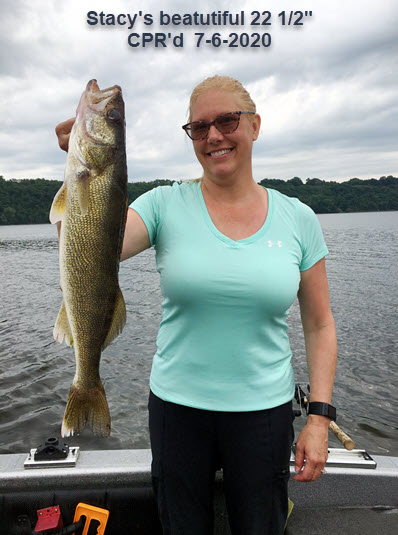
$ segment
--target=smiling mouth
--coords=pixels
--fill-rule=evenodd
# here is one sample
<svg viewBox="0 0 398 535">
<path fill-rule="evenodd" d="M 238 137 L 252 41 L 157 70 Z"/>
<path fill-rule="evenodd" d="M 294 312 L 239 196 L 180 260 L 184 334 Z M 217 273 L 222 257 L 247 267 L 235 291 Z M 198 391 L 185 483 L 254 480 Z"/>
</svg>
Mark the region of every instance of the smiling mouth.
<svg viewBox="0 0 398 535">
<path fill-rule="evenodd" d="M 209 152 L 208 155 L 212 157 L 221 156 L 225 154 L 227 154 L 233 150 L 233 148 L 228 148 L 230 149 L 224 149 L 212 152 Z"/>
</svg>

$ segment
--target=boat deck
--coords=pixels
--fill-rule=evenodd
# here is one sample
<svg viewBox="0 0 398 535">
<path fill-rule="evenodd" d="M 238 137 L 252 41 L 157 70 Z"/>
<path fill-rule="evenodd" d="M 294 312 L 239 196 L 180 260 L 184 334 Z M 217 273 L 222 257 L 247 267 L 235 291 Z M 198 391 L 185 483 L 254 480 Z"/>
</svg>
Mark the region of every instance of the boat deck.
<svg viewBox="0 0 398 535">
<path fill-rule="evenodd" d="M 151 454 L 149 450 L 115 450 L 111 451 L 81 451 L 75 467 L 23 469 L 28 454 L 0 455 L 0 535 L 30 535 L 37 519 L 36 510 L 60 504 L 64 525 L 72 522 L 76 505 L 81 502 L 108 509 L 110 513 L 105 535 L 154 535 L 161 534 L 152 494 L 150 472 Z M 328 466 L 325 474 L 316 483 L 302 484 L 291 479 L 289 485 L 289 497 L 295 504 L 285 533 L 289 535 L 344 535 L 348 533 L 364 535 L 396 535 L 398 531 L 398 457 L 372 456 L 377 464 L 376 468 L 339 467 Z M 216 535 L 229 535 L 229 531 L 222 490 L 222 471 L 216 477 L 215 489 Z"/>
</svg>

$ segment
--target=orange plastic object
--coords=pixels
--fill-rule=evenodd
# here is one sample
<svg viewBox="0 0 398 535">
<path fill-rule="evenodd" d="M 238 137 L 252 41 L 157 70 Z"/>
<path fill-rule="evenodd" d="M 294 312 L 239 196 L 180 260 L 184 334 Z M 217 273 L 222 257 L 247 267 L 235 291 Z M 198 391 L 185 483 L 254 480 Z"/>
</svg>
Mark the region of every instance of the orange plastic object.
<svg viewBox="0 0 398 535">
<path fill-rule="evenodd" d="M 84 527 L 82 535 L 87 535 L 90 524 L 93 519 L 101 522 L 97 529 L 97 535 L 104 535 L 106 526 L 108 520 L 109 514 L 108 510 L 103 509 L 83 503 L 79 503 L 76 508 L 73 522 L 77 522 L 82 516 L 86 516 L 86 521 Z"/>
</svg>

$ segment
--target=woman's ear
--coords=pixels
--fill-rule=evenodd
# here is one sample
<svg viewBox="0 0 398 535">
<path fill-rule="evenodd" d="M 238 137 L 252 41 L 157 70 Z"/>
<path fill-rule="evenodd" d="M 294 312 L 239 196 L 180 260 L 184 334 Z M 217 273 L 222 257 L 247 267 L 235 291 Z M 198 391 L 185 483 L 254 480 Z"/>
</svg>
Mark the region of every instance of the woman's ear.
<svg viewBox="0 0 398 535">
<path fill-rule="evenodd" d="M 253 131 L 253 141 L 254 141 L 258 138 L 260 130 L 261 123 L 261 119 L 260 115 L 256 113 L 254 116 L 252 123 Z"/>
</svg>

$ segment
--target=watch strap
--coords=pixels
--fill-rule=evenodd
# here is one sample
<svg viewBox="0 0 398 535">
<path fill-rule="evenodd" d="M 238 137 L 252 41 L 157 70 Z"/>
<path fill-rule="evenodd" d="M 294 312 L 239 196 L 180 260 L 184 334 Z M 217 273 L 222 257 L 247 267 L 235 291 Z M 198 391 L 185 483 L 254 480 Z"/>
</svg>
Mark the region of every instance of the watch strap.
<svg viewBox="0 0 398 535">
<path fill-rule="evenodd" d="M 329 418 L 334 421 L 336 421 L 336 408 L 331 405 L 327 403 L 319 402 L 310 402 L 309 401 L 307 414 L 311 414 L 325 416 Z"/>
</svg>

